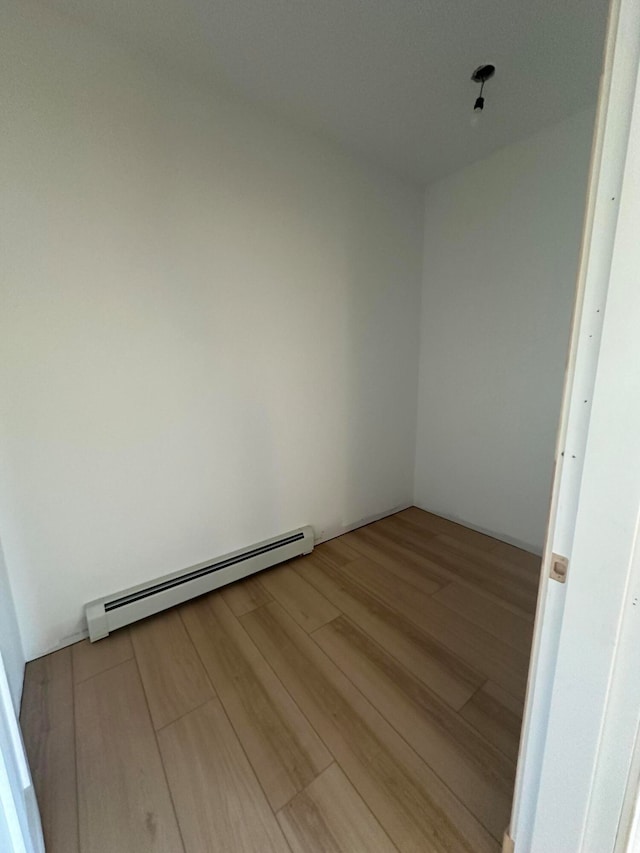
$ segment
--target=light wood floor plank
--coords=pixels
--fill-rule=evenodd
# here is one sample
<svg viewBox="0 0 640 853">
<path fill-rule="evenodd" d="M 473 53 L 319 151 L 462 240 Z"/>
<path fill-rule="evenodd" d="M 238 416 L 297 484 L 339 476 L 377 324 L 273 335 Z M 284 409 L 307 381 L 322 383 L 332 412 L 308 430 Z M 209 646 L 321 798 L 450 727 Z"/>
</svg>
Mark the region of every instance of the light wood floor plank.
<svg viewBox="0 0 640 853">
<path fill-rule="evenodd" d="M 213 594 L 182 607 L 182 617 L 212 681 L 274 810 L 278 809 L 313 780 L 333 759 L 242 627 L 219 595 Z"/>
<path fill-rule="evenodd" d="M 427 594 L 431 594 L 455 579 L 455 574 L 444 569 L 435 562 L 422 556 L 416 549 L 410 548 L 400 535 L 396 538 L 375 529 L 372 526 L 351 532 L 345 536 L 354 550 L 358 551 L 358 557 L 373 560 L 384 566 L 388 571 L 411 580 L 413 584 Z"/>
<path fill-rule="evenodd" d="M 464 542 L 486 550 L 491 550 L 497 540 L 487 535 L 473 530 L 462 525 L 420 509 L 413 506 L 390 517 L 396 520 L 407 522 L 417 527 L 422 531 L 436 535 L 445 534 Z"/>
<path fill-rule="evenodd" d="M 82 853 L 114 853 L 118 851 L 135 851 L 139 853 L 175 853 L 183 849 L 157 745 L 135 661 L 127 661 L 76 685 L 75 695 L 78 774 L 80 842 Z"/>
<path fill-rule="evenodd" d="M 492 834 L 499 841 L 509 820 L 515 772 L 515 766 L 419 681 L 343 616 L 313 633 L 313 637 L 328 655 Z"/>
<path fill-rule="evenodd" d="M 242 621 L 285 685 L 333 753 L 349 779 L 400 851 L 453 851 L 475 853 L 499 850 L 496 842 L 451 793 L 438 778 L 319 648 L 276 602 L 243 616 Z"/>
<path fill-rule="evenodd" d="M 26 668 L 20 721 L 40 812 L 47 853 L 78 853 L 79 849 L 72 669 L 70 648 L 66 648 L 26 664 Z"/>
<path fill-rule="evenodd" d="M 488 682 L 464 707 L 461 711 L 461 716 L 474 726 L 490 742 L 500 749 L 513 761 L 517 761 L 523 707 L 522 703 L 494 683 Z"/>
<path fill-rule="evenodd" d="M 91 643 L 88 639 L 75 644 L 71 647 L 72 653 L 74 680 L 76 684 L 84 680 L 132 658 L 133 652 L 128 628 L 123 628 L 113 633 L 104 639 Z"/>
<path fill-rule="evenodd" d="M 384 536 L 398 543 L 417 560 L 418 556 L 427 562 L 427 566 L 435 566 L 450 577 L 451 575 L 490 591 L 502 599 L 510 600 L 529 613 L 534 609 L 537 586 L 537 579 L 532 577 L 526 570 L 498 556 L 493 558 L 485 543 L 478 545 L 476 540 L 468 541 L 446 533 L 425 537 L 419 527 L 402 519 L 399 514 L 386 519 Z M 498 540 L 489 540 L 492 544 Z"/>
<path fill-rule="evenodd" d="M 442 535 L 434 538 L 431 544 L 437 546 L 441 544 L 464 555 L 486 567 L 490 570 L 497 571 L 514 582 L 523 585 L 531 592 L 536 593 L 539 582 L 539 565 L 533 570 L 512 560 L 493 549 L 488 552 L 457 540 L 447 535 Z"/>
<path fill-rule="evenodd" d="M 376 595 L 382 601 L 390 601 L 394 609 L 447 648 L 450 652 L 466 662 L 477 671 L 499 684 L 517 697 L 524 696 L 526 687 L 528 656 L 508 646 L 490 634 L 433 599 L 386 572 L 384 568 L 370 561 L 363 560 L 348 564 L 337 571 Z"/>
<path fill-rule="evenodd" d="M 154 726 L 159 729 L 211 699 L 214 694 L 202 664 L 181 620 L 178 610 L 169 610 L 159 615 L 136 623 L 131 629 L 131 637 Z"/>
<path fill-rule="evenodd" d="M 495 539 L 496 545 L 491 549 L 491 553 L 505 558 L 511 562 L 524 568 L 535 574 L 539 574 L 541 561 L 541 556 L 501 541 Z"/>
<path fill-rule="evenodd" d="M 529 656 L 533 631 L 533 620 L 526 619 L 483 593 L 467 585 L 456 583 L 452 583 L 435 594 L 433 598 L 461 615 L 508 645 L 512 646 Z"/>
<path fill-rule="evenodd" d="M 523 570 L 499 557 L 492 561 L 485 548 L 478 548 L 463 541 L 439 534 L 425 536 L 419 527 L 400 518 L 398 514 L 347 536 L 353 536 L 352 544 L 370 559 L 383 565 L 392 572 L 420 587 L 419 577 L 423 576 L 442 586 L 454 581 L 480 589 L 487 595 L 526 618 L 530 618 L 535 608 L 536 589 L 523 578 Z M 429 588 L 422 591 L 429 593 Z"/>
<path fill-rule="evenodd" d="M 311 556 L 299 565 L 298 571 L 314 585 L 356 624 L 450 705 L 454 708 L 461 708 L 486 679 L 484 675 L 470 667 L 404 617 L 369 593 L 339 570 L 317 563 Z M 356 567 L 359 562 L 347 564 Z"/>
<path fill-rule="evenodd" d="M 187 853 L 286 853 L 288 846 L 236 736 L 218 700 L 214 699 L 161 730 L 158 737 Z M 119 848 L 137 851 L 136 847 Z"/>
<path fill-rule="evenodd" d="M 274 599 L 278 601 L 295 621 L 305 630 L 310 633 L 338 616 L 339 612 L 320 592 L 296 573 L 295 567 L 301 560 L 293 560 L 286 565 L 265 571 L 263 575 L 263 584 Z"/>
<path fill-rule="evenodd" d="M 243 615 L 249 611 L 272 601 L 272 597 L 262 585 L 259 578 L 263 575 L 253 575 L 223 588 L 220 592 L 230 610 L 237 616 Z"/>
<path fill-rule="evenodd" d="M 397 849 L 391 842 L 344 774 L 337 764 L 333 764 L 278 813 L 278 819 L 294 853 L 366 853 L 397 853 Z"/>
<path fill-rule="evenodd" d="M 313 554 L 329 565 L 338 567 L 354 560 L 360 556 L 345 540 L 345 535 L 336 538 L 320 544 L 314 548 Z"/>
<path fill-rule="evenodd" d="M 423 543 L 420 550 L 422 554 L 461 579 L 495 595 L 500 599 L 512 603 L 526 613 L 531 613 L 535 610 L 536 596 L 536 589 L 522 581 L 522 578 L 513 571 L 492 563 L 472 558 L 448 544 L 446 539 L 435 537 Z"/>
</svg>

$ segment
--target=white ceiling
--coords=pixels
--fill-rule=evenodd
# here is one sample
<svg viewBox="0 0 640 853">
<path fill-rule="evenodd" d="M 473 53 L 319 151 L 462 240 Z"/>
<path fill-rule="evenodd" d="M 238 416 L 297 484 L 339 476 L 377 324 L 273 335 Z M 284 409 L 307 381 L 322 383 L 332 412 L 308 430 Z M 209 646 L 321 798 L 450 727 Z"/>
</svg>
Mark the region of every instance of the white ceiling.
<svg viewBox="0 0 640 853">
<path fill-rule="evenodd" d="M 206 79 L 225 82 L 252 99 L 418 181 L 428 182 L 596 102 L 608 0 L 48 0 L 47 4 L 106 29 L 133 46 Z M 475 66 L 490 62 L 496 65 L 496 77 L 485 87 L 486 107 L 480 126 L 472 129 L 470 121 L 478 87 L 469 78 Z"/>
</svg>

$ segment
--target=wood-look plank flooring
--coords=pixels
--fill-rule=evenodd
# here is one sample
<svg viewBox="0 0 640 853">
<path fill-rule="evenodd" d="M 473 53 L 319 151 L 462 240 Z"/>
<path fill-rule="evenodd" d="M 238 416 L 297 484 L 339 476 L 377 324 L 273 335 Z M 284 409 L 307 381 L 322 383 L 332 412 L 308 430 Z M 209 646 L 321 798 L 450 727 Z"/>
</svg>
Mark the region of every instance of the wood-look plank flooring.
<svg viewBox="0 0 640 853">
<path fill-rule="evenodd" d="M 349 850 L 367 850 L 379 853 L 394 853 L 395 847 L 337 764 L 332 764 L 302 792 L 294 797 L 279 813 L 278 817 L 294 853 L 314 853 L 318 851 L 333 853 Z"/>
<path fill-rule="evenodd" d="M 27 665 L 21 722 L 39 801 L 48 853 L 382 853 L 497 853 L 509 817 L 540 563 L 538 557 L 413 507 L 316 547 L 313 553 L 131 626 L 93 645 L 85 641 Z"/>
<path fill-rule="evenodd" d="M 72 649 L 68 647 L 28 664 L 22 700 L 21 724 L 37 794 L 47 851 L 79 852 L 77 790 L 76 775 Z"/>
<path fill-rule="evenodd" d="M 80 845 L 82 853 L 97 853 L 101 851 L 140 850 L 168 853 L 181 849 L 181 841 L 141 682 L 135 660 L 128 660 L 75 685 L 76 756 L 78 777 L 78 814 Z"/>
</svg>

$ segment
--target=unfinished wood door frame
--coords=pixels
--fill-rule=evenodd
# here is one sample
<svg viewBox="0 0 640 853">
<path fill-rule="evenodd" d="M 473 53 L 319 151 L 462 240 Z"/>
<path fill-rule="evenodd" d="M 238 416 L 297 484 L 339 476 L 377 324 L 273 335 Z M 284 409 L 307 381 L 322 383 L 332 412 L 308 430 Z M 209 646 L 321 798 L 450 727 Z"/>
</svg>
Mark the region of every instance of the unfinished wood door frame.
<svg viewBox="0 0 640 853">
<path fill-rule="evenodd" d="M 613 721 L 626 721 L 627 759 L 632 750 L 633 700 L 620 689 L 620 679 L 630 663 L 622 632 L 635 630 L 633 618 L 624 619 L 636 568 L 633 557 L 640 498 L 624 474 L 640 465 L 640 448 L 632 430 L 640 434 L 640 405 L 629 411 L 629 358 L 636 357 L 640 365 L 640 334 L 633 340 L 628 326 L 633 318 L 640 329 L 640 309 L 633 291 L 633 263 L 640 269 L 639 241 L 631 236 L 640 219 L 640 191 L 635 170 L 640 152 L 640 112 L 636 90 L 640 52 L 640 4 L 635 0 L 612 0 L 595 130 L 572 330 L 557 445 L 550 513 L 543 559 L 531 664 L 509 838 L 517 853 L 547 853 L 552 850 L 612 852 L 621 811 L 625 780 L 620 743 L 616 750 L 617 766 L 603 754 Z M 549 577 L 554 554 L 568 558 L 567 583 L 561 584 Z M 582 667 L 583 684 L 573 678 L 575 667 Z M 594 633 L 603 640 L 591 655 Z M 607 803 L 608 816 L 603 820 L 602 807 Z"/>
</svg>

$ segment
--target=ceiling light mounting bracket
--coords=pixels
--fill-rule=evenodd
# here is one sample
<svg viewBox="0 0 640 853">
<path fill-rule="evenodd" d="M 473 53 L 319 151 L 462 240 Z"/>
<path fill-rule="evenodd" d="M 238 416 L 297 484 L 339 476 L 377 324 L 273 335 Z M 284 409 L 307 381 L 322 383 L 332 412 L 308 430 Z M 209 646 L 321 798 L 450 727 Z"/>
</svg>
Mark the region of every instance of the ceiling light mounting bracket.
<svg viewBox="0 0 640 853">
<path fill-rule="evenodd" d="M 484 107 L 484 102 L 483 91 L 486 81 L 493 77 L 495 73 L 495 66 L 491 64 L 484 64 L 477 67 L 471 76 L 471 79 L 475 82 L 481 84 L 480 93 L 475 102 L 474 107 L 474 112 L 481 112 Z"/>
</svg>

